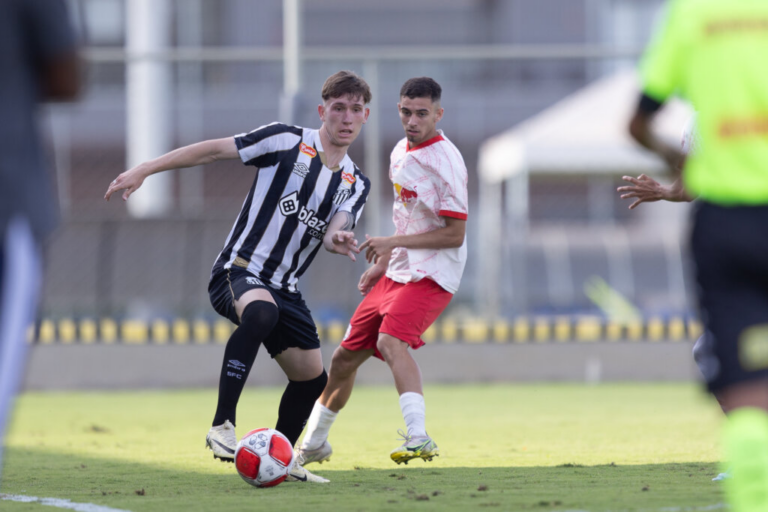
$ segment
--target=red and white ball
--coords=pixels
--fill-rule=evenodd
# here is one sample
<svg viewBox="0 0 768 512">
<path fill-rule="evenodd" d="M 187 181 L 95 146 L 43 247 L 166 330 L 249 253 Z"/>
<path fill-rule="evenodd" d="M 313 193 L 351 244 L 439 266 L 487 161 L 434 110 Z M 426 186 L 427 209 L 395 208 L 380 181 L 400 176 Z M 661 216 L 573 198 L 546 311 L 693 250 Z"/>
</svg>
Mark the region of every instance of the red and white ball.
<svg viewBox="0 0 768 512">
<path fill-rule="evenodd" d="M 289 440 L 282 434 L 276 430 L 267 428 L 259 428 L 251 431 L 240 440 L 237 446 L 235 454 L 235 465 L 238 472 L 247 483 L 257 487 L 270 487 L 278 485 L 285 480 L 293 464 L 295 455 Z"/>
</svg>

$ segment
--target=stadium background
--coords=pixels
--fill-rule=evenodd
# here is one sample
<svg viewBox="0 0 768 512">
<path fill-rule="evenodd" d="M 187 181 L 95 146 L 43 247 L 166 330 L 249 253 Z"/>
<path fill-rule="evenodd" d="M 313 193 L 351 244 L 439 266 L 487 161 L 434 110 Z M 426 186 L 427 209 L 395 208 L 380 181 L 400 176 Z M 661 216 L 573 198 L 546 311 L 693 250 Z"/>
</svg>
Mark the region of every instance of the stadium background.
<svg viewBox="0 0 768 512">
<path fill-rule="evenodd" d="M 430 357 L 418 355 L 428 381 L 518 380 L 691 379 L 690 342 L 700 331 L 690 304 L 683 245 L 687 205 L 645 205 L 632 213 L 614 191 L 623 173 L 661 168 L 638 151 L 631 162 L 611 161 L 611 148 L 594 147 L 600 168 L 577 164 L 532 172 L 521 189 L 514 180 L 505 184 L 480 180 L 481 149 L 489 139 L 547 112 L 557 119 L 557 107 L 597 83 L 606 83 L 635 66 L 663 2 L 659 0 L 442 0 L 367 2 L 348 0 L 70 0 L 74 20 L 84 40 L 86 89 L 78 103 L 47 106 L 46 127 L 57 178 L 64 223 L 47 246 L 47 265 L 39 320 L 29 334 L 34 343 L 26 389 L 211 385 L 217 381 L 216 364 L 231 327 L 210 309 L 206 289 L 210 269 L 238 211 L 255 171 L 234 161 L 153 177 L 129 203 L 102 200 L 109 181 L 128 167 L 178 146 L 248 131 L 275 120 L 317 127 L 316 108 L 323 79 L 339 69 L 354 69 L 371 82 L 375 94 L 370 121 L 350 150 L 351 157 L 377 184 L 357 233 L 390 233 L 391 190 L 387 176 L 389 150 L 403 135 L 395 110 L 399 86 L 410 76 L 429 75 L 442 84 L 446 114 L 440 126 L 463 153 L 470 174 L 469 258 L 462 285 L 448 311 L 428 334 Z M 366 265 L 321 253 L 301 286 L 329 350 L 339 341 L 359 297 L 354 286 Z M 615 107 L 607 101 L 585 106 L 581 117 L 570 119 L 573 133 L 592 133 Z M 285 378 L 262 357 L 250 384 L 279 383 Z M 385 382 L 384 365 L 371 366 L 359 379 L 369 382 Z M 504 199 L 504 209 L 483 210 L 494 191 Z M 557 133 L 544 127 L 541 136 L 545 143 Z M 283 14 L 294 9 L 296 26 Z M 300 42 L 293 53 L 286 41 Z"/>
</svg>

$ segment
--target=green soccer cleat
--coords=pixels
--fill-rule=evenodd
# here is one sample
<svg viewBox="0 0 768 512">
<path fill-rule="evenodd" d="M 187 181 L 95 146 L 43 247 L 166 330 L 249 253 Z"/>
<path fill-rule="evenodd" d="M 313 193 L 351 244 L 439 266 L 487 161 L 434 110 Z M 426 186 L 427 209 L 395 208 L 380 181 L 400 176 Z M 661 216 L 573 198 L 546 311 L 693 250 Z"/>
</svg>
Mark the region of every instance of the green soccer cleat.
<svg viewBox="0 0 768 512">
<path fill-rule="evenodd" d="M 411 459 L 420 458 L 426 461 L 431 461 L 434 457 L 439 456 L 439 449 L 433 440 L 429 437 L 413 437 L 405 434 L 402 430 L 398 430 L 399 434 L 404 441 L 403 445 L 391 452 L 390 456 L 392 460 L 398 464 L 403 463 L 407 464 Z"/>
</svg>

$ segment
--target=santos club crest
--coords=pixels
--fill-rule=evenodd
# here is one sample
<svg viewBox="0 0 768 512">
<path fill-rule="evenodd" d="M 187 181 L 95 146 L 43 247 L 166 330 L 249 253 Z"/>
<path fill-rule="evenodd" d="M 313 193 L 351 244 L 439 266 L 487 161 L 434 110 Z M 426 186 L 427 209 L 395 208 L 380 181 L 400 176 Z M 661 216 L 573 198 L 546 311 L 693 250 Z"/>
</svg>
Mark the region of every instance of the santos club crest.
<svg viewBox="0 0 768 512">
<path fill-rule="evenodd" d="M 342 205 L 351 195 L 350 189 L 342 187 L 339 187 L 335 193 L 333 197 L 333 202 L 337 205 Z"/>
</svg>

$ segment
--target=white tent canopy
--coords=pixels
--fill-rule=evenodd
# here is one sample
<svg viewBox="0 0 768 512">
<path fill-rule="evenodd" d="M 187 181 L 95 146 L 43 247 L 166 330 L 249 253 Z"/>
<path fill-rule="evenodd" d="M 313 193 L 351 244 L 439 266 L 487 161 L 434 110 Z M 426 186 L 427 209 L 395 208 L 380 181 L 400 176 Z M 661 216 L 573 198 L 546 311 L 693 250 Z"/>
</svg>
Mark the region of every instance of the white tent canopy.
<svg viewBox="0 0 768 512">
<path fill-rule="evenodd" d="M 639 83 L 635 71 L 625 71 L 596 81 L 509 130 L 487 140 L 480 146 L 478 168 L 480 179 L 480 222 L 479 235 L 484 249 L 477 260 L 478 272 L 476 299 L 491 316 L 499 313 L 501 288 L 505 285 L 499 281 L 503 266 L 511 270 L 518 285 L 525 282 L 526 271 L 523 253 L 528 231 L 529 175 L 547 175 L 557 176 L 580 175 L 606 178 L 591 181 L 595 187 L 604 186 L 607 179 L 618 174 L 652 174 L 666 171 L 665 165 L 659 158 L 645 150 L 629 137 L 628 129 L 629 121 L 639 100 Z M 680 100 L 672 99 L 654 120 L 654 131 L 673 144 L 680 144 L 683 128 L 693 113 L 692 109 Z M 557 275 L 557 264 L 553 258 L 553 280 Z M 511 291 L 515 297 L 524 295 Z"/>
<path fill-rule="evenodd" d="M 664 170 L 663 162 L 640 147 L 629 136 L 627 127 L 639 97 L 639 84 L 634 71 L 625 71 L 599 80 L 580 90 L 511 129 L 487 140 L 481 145 L 479 156 L 479 171 L 481 180 L 490 183 L 499 183 L 519 173 L 582 174 L 654 173 Z M 680 140 L 683 127 L 692 113 L 691 107 L 679 100 L 671 100 L 657 116 L 655 130 L 675 143 Z"/>
</svg>

